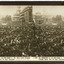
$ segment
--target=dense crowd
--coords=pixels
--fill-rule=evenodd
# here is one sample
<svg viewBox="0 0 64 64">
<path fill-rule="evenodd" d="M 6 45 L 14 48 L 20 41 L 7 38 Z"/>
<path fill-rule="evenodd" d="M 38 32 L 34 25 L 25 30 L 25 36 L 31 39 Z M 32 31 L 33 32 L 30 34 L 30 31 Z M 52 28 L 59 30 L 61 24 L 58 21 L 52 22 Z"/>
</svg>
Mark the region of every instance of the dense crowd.
<svg viewBox="0 0 64 64">
<path fill-rule="evenodd" d="M 63 56 L 64 54 L 64 28 L 63 28 L 60 26 L 48 26 L 46 25 L 42 27 L 44 28 L 39 27 L 38 29 L 35 25 L 30 26 L 32 25 L 25 24 L 25 25 L 18 27 L 19 26 L 15 27 L 11 28 L 12 27 L 7 28 L 9 27 L 4 28 L 6 27 L 2 28 L 0 28 L 0 56 Z"/>
</svg>

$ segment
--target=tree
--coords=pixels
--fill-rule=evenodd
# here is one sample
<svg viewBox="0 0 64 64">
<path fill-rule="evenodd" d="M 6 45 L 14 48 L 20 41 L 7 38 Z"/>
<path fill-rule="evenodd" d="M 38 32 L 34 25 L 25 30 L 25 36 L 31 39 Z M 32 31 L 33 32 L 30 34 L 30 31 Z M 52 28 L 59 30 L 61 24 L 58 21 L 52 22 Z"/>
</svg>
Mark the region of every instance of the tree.
<svg viewBox="0 0 64 64">
<path fill-rule="evenodd" d="M 12 17 L 10 15 L 6 15 L 6 16 L 1 18 L 2 23 L 10 24 L 12 20 Z"/>
<path fill-rule="evenodd" d="M 52 17 L 53 24 L 54 23 L 56 23 L 60 25 L 63 23 L 62 20 L 63 22 L 62 17 L 61 15 L 56 15 L 56 17 Z"/>
<path fill-rule="evenodd" d="M 62 21 L 62 19 L 61 15 L 57 15 L 56 17 L 56 21 Z"/>
<path fill-rule="evenodd" d="M 10 15 L 6 15 L 5 17 L 5 21 L 12 21 L 12 19 Z"/>
</svg>

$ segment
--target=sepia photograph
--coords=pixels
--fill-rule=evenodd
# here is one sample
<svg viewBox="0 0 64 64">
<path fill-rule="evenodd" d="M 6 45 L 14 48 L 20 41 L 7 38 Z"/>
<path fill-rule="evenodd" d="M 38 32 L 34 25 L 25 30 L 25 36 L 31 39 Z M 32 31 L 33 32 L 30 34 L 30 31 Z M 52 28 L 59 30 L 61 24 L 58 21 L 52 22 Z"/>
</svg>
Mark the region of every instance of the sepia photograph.
<svg viewBox="0 0 64 64">
<path fill-rule="evenodd" d="M 10 56 L 9 57 L 13 56 L 14 57 L 35 57 L 50 56 L 64 56 L 64 6 L 56 6 L 50 5 L 52 6 L 43 5 L 45 6 L 41 5 L 18 5 L 20 6 L 16 5 L 0 5 L 0 57 L 6 56 L 6 57 Z"/>
</svg>

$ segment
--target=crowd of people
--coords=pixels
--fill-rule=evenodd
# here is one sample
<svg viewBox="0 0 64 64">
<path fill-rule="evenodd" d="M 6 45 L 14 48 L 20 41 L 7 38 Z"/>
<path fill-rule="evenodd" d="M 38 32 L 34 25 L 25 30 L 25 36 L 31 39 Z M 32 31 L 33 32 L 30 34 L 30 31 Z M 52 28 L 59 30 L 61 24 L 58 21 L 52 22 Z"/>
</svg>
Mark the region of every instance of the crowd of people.
<svg viewBox="0 0 64 64">
<path fill-rule="evenodd" d="M 1 26 L 0 31 L 0 56 L 63 56 L 64 54 L 64 28 L 60 26 L 48 26 L 46 25 L 42 28 L 39 27 L 38 29 L 35 25 L 30 26 L 32 25 L 25 24 L 19 27 L 18 26 L 13 28 L 9 27 L 10 28 L 6 27 L 2 28 Z"/>
</svg>

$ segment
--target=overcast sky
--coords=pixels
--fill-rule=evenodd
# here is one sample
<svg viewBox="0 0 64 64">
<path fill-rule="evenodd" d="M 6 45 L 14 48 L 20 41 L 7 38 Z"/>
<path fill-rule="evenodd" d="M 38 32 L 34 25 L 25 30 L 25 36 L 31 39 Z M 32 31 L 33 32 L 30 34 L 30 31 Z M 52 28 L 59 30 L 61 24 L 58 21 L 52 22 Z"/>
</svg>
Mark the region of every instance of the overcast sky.
<svg viewBox="0 0 64 64">
<path fill-rule="evenodd" d="M 56 14 L 64 16 L 64 6 L 44 6 L 40 5 L 38 6 L 33 6 L 33 14 L 36 14 L 34 13 L 39 12 L 43 15 L 58 15 Z M 8 6 L 9 5 L 5 6 L 7 5 L 3 6 L 5 5 L 1 6 L 0 4 L 0 17 L 3 16 L 7 15 L 11 15 L 15 14 L 17 9 L 18 9 L 18 6 L 12 6 L 14 5 L 10 6 L 12 5 Z M 27 6 L 23 6 L 22 4 L 21 9 L 22 10 Z"/>
</svg>

